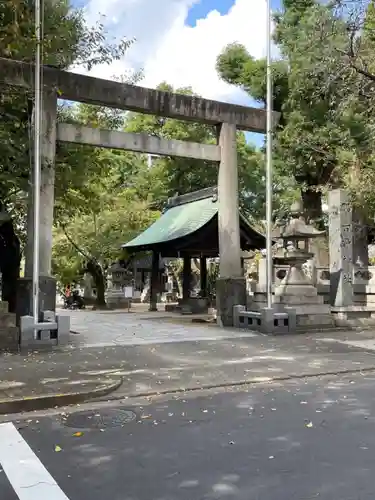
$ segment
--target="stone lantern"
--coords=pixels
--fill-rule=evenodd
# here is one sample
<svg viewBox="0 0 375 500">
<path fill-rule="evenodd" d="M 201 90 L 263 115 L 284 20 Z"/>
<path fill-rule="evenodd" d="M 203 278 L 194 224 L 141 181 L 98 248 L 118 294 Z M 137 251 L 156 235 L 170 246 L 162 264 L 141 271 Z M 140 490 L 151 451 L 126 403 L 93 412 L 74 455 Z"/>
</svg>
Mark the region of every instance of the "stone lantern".
<svg viewBox="0 0 375 500">
<path fill-rule="evenodd" d="M 315 255 L 309 251 L 309 240 L 323 235 L 326 231 L 320 231 L 310 225 L 306 224 L 302 214 L 301 202 L 295 202 L 291 208 L 291 219 L 280 231 L 279 237 L 282 241 L 282 245 L 275 254 L 274 258 L 280 264 L 286 267 L 287 269 L 284 277 L 275 289 L 275 295 L 317 295 L 317 291 L 311 280 L 301 267 L 310 259 Z"/>
<path fill-rule="evenodd" d="M 125 286 L 132 283 L 129 276 L 129 272 L 125 269 L 117 262 L 116 262 L 110 266 L 108 270 L 107 281 L 107 289 L 106 298 L 108 306 L 114 308 L 129 308 L 131 304 L 131 300 L 125 296 L 124 291 Z"/>
<path fill-rule="evenodd" d="M 275 259 L 286 268 L 285 275 L 281 281 L 274 289 L 274 307 L 279 310 L 287 307 L 295 310 L 297 327 L 306 328 L 316 326 L 333 325 L 333 319 L 331 315 L 329 305 L 324 304 L 324 299 L 318 292 L 312 281 L 303 270 L 302 266 L 315 255 L 309 251 L 309 241 L 322 235 L 326 232 L 320 231 L 305 222 L 302 213 L 301 203 L 297 202 L 292 205 L 290 221 L 280 230 L 280 237 L 282 244 L 276 253 Z"/>
</svg>

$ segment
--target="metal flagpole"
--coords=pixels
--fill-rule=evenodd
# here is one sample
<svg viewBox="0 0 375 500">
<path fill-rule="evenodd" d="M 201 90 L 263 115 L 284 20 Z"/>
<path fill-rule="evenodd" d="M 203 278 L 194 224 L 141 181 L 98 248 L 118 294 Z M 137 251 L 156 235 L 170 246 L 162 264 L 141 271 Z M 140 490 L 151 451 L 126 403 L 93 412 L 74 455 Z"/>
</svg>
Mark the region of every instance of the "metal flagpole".
<svg viewBox="0 0 375 500">
<path fill-rule="evenodd" d="M 39 230 L 40 208 L 41 161 L 41 147 L 40 143 L 41 115 L 42 98 L 41 97 L 41 0 L 35 0 L 35 26 L 36 48 L 35 64 L 34 85 L 34 158 L 33 195 L 34 221 L 33 228 L 33 278 L 32 282 L 33 290 L 33 309 L 34 325 L 38 324 L 39 320 L 39 262 L 40 234 Z M 36 329 L 34 333 L 36 336 Z"/>
<path fill-rule="evenodd" d="M 267 41 L 267 119 L 266 152 L 266 236 L 266 271 L 267 293 L 267 307 L 272 308 L 272 273 L 273 269 L 272 260 L 272 195 L 273 191 L 272 186 L 272 79 L 271 56 L 271 46 L 272 42 L 271 35 L 271 0 L 266 0 L 267 4 L 267 12 L 266 17 L 267 27 L 266 31 Z"/>
</svg>

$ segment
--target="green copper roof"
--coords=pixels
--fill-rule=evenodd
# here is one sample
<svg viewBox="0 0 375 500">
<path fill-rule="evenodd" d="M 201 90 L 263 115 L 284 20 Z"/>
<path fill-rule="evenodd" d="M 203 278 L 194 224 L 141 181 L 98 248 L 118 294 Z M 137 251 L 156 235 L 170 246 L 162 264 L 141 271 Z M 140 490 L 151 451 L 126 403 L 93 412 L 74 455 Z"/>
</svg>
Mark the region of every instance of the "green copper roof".
<svg viewBox="0 0 375 500">
<path fill-rule="evenodd" d="M 212 197 L 202 199 L 170 208 L 165 212 L 161 216 L 158 220 L 142 233 L 134 239 L 122 246 L 124 248 L 129 248 L 142 247 L 169 242 L 184 237 L 197 231 L 210 221 L 218 213 L 218 203 L 214 202 Z"/>
</svg>

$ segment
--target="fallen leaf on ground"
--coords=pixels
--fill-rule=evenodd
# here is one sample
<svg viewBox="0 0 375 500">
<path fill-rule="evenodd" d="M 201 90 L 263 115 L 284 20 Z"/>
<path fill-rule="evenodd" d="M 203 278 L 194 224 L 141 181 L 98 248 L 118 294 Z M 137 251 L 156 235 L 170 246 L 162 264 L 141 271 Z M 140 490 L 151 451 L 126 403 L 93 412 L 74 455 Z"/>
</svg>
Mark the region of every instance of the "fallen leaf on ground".
<svg viewBox="0 0 375 500">
<path fill-rule="evenodd" d="M 83 436 L 84 433 L 82 432 L 75 432 L 73 435 L 73 437 L 79 437 Z"/>
<path fill-rule="evenodd" d="M 58 445 L 56 445 L 54 451 L 57 452 L 61 452 L 62 450 L 62 448 Z"/>
</svg>

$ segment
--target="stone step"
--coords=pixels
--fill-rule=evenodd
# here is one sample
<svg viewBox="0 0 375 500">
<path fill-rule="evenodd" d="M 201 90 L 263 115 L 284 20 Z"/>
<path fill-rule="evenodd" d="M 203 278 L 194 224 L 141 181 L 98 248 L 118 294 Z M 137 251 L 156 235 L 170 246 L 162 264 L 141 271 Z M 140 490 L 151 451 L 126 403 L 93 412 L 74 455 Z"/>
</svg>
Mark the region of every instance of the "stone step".
<svg viewBox="0 0 375 500">
<path fill-rule="evenodd" d="M 11 326 L 9 327 L 0 327 L 0 351 L 17 351 L 19 347 L 19 327 L 15 326 Z"/>
<path fill-rule="evenodd" d="M 4 328 L 16 326 L 16 314 L 7 312 L 6 313 L 2 312 L 0 312 L 0 328 Z"/>
</svg>

